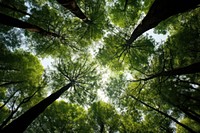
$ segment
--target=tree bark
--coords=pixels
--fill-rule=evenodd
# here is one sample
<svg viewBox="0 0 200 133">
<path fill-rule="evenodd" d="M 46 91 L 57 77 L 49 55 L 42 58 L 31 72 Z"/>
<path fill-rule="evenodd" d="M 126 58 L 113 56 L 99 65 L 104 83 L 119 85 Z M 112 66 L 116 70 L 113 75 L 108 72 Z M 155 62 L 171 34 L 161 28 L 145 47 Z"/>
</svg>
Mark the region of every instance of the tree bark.
<svg viewBox="0 0 200 133">
<path fill-rule="evenodd" d="M 23 81 L 11 81 L 9 82 L 5 82 L 1 84 L 0 83 L 0 87 L 4 87 L 10 85 L 19 84 L 25 82 Z"/>
<path fill-rule="evenodd" d="M 1 2 L 0 1 L 0 5 L 1 7 L 9 9 L 15 12 L 18 12 L 25 15 L 31 16 L 32 15 L 24 11 L 20 10 L 13 6 L 5 4 Z"/>
<path fill-rule="evenodd" d="M 155 0 L 151 7 L 150 8 L 147 14 L 142 21 L 136 28 L 133 32 L 129 40 L 127 40 L 127 44 L 125 45 L 130 45 L 141 35 L 148 30 L 156 26 L 162 21 L 163 21 L 168 18 L 174 15 L 185 12 L 192 9 L 197 8 L 200 3 L 200 0 Z"/>
<path fill-rule="evenodd" d="M 141 103 L 151 109 L 166 117 L 172 120 L 176 123 L 181 126 L 187 130 L 191 133 L 196 133 L 194 130 L 187 126 L 181 123 L 176 119 L 166 113 L 163 112 L 149 105 L 135 97 L 136 96 L 130 95 L 130 97 Z"/>
<path fill-rule="evenodd" d="M 89 23 L 90 21 L 87 16 L 83 13 L 77 4 L 75 0 L 57 0 L 58 4 L 59 3 L 67 9 L 71 11 L 69 12 L 72 12 L 75 16 L 79 18 L 84 22 Z"/>
<path fill-rule="evenodd" d="M 100 125 L 100 133 L 103 133 L 104 131 L 104 125 L 103 121 Z"/>
<path fill-rule="evenodd" d="M 180 68 L 176 68 L 172 70 L 166 71 L 161 72 L 148 77 L 143 79 L 134 80 L 130 80 L 133 82 L 146 81 L 153 79 L 154 78 L 155 78 L 163 76 L 170 76 L 181 75 L 190 74 L 199 73 L 200 71 L 200 62 L 196 62 L 198 63 L 194 63 L 188 66 Z"/>
<path fill-rule="evenodd" d="M 37 32 L 41 34 L 49 36 L 60 37 L 60 35 L 58 35 L 58 34 L 47 31 L 35 25 L 25 22 L 9 16 L 4 14 L 0 13 L 0 23 L 4 25 L 15 27 L 25 29 L 32 32 Z"/>
<path fill-rule="evenodd" d="M 2 129 L 0 131 L 2 133 L 10 133 L 14 131 L 16 132 L 14 133 L 23 133 L 26 129 L 32 122 L 35 119 L 50 105 L 66 91 L 72 86 L 72 83 L 70 83 L 68 84 L 46 98 L 31 108 L 27 111 L 12 122 L 6 126 Z"/>
</svg>

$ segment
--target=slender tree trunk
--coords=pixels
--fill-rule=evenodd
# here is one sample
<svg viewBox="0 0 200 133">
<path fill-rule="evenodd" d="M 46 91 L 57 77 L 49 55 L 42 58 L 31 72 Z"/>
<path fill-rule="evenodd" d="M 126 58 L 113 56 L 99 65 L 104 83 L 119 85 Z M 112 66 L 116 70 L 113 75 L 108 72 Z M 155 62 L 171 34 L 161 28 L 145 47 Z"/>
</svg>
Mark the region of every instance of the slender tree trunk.
<svg viewBox="0 0 200 133">
<path fill-rule="evenodd" d="M 142 21 L 136 28 L 133 32 L 130 38 L 127 42 L 127 45 L 131 45 L 138 37 L 148 30 L 156 26 L 162 21 L 163 21 L 168 18 L 174 15 L 188 11 L 188 10 L 196 8 L 200 2 L 200 0 L 155 0 L 151 7 L 150 8 L 147 14 Z"/>
<path fill-rule="evenodd" d="M 4 103 L 4 104 L 0 106 L 0 110 L 10 101 L 19 90 L 16 90 Z"/>
<path fill-rule="evenodd" d="M 70 83 L 68 84 L 46 98 L 31 108 L 23 114 L 16 119 L 1 130 L 0 131 L 2 133 L 10 133 L 14 131 L 16 132 L 14 133 L 23 133 L 26 129 L 32 122 L 35 119 L 50 105 L 57 99 L 66 91 L 72 86 L 72 83 Z"/>
<path fill-rule="evenodd" d="M 153 75 L 144 79 L 132 80 L 132 82 L 136 82 L 143 81 L 151 80 L 151 79 L 163 76 L 170 76 L 179 75 L 190 74 L 199 73 L 200 71 L 200 62 L 198 62 L 193 64 L 192 64 L 188 66 L 180 68 L 176 68 L 172 70 L 166 71 L 161 72 Z"/>
<path fill-rule="evenodd" d="M 155 111 L 168 118 L 172 120 L 176 123 L 181 126 L 187 130 L 191 133 L 196 133 L 194 130 L 187 126 L 181 123 L 176 119 L 166 113 L 163 112 L 149 105 L 135 97 L 136 96 L 130 95 L 130 97 L 141 103 L 151 109 Z"/>
<path fill-rule="evenodd" d="M 0 87 L 3 87 L 14 84 L 19 84 L 25 82 L 23 81 L 9 81 L 11 82 L 7 82 L 0 84 Z"/>
<path fill-rule="evenodd" d="M 41 34 L 49 36 L 60 37 L 58 34 L 47 31 L 35 25 L 25 22 L 9 16 L 4 14 L 0 13 L 0 23 L 4 25 L 15 27 L 24 29 L 28 30 L 32 32 L 37 32 Z"/>
<path fill-rule="evenodd" d="M 82 20 L 87 23 L 91 22 L 90 21 L 87 16 L 83 13 L 77 4 L 75 0 L 57 0 L 58 4 L 59 3 L 67 9 L 69 10 L 76 16 Z"/>
<path fill-rule="evenodd" d="M 26 12 L 16 8 L 16 7 L 2 3 L 1 1 L 0 3 L 0 7 L 6 8 L 11 10 L 15 12 L 18 12 L 25 15 L 31 16 L 32 15 Z"/>
<path fill-rule="evenodd" d="M 103 133 L 104 131 L 104 125 L 103 121 L 100 125 L 100 133 Z"/>
</svg>

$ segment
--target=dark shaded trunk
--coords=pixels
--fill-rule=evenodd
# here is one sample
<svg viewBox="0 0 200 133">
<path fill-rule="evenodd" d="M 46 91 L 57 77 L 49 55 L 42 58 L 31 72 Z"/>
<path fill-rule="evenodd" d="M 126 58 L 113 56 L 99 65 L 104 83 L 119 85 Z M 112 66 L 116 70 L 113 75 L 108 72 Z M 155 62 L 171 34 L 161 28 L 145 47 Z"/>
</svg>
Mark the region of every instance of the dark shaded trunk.
<svg viewBox="0 0 200 133">
<path fill-rule="evenodd" d="M 132 82 L 136 82 L 143 81 L 151 80 L 151 79 L 163 76 L 170 76 L 181 75 L 190 74 L 199 73 L 200 71 L 200 62 L 195 63 L 188 66 L 180 68 L 176 68 L 172 70 L 166 71 L 161 72 L 148 77 L 148 78 L 136 80 L 132 80 Z"/>
<path fill-rule="evenodd" d="M 4 87 L 10 85 L 23 83 L 25 81 L 9 81 L 11 82 L 7 82 L 0 84 L 0 87 Z"/>
<path fill-rule="evenodd" d="M 166 117 L 172 120 L 173 121 L 187 130 L 191 133 L 196 133 L 194 130 L 187 126 L 181 123 L 176 119 L 166 113 L 163 112 L 151 106 L 140 100 L 134 96 L 130 95 L 130 97 L 141 103 L 147 107 L 153 110 Z"/>
<path fill-rule="evenodd" d="M 26 129 L 32 122 L 35 118 L 36 118 L 50 105 L 57 99 L 66 91 L 72 86 L 72 83 L 70 83 L 68 84 L 46 98 L 31 108 L 23 114 L 16 119 L 1 130 L 0 131 L 2 133 L 10 133 L 14 131 L 16 132 L 14 133 L 23 133 Z"/>
<path fill-rule="evenodd" d="M 101 123 L 100 126 L 100 133 L 103 133 L 104 131 L 104 123 Z"/>
<path fill-rule="evenodd" d="M 89 23 L 90 21 L 87 16 L 83 13 L 77 4 L 75 0 L 57 0 L 58 4 L 59 3 L 67 9 L 71 11 L 69 12 L 72 12 L 75 16 L 79 18 L 86 23 Z"/>
<path fill-rule="evenodd" d="M 155 0 L 151 7 L 150 8 L 147 14 L 142 21 L 136 28 L 133 32 L 130 38 L 127 42 L 127 45 L 131 45 L 138 37 L 148 30 L 156 26 L 162 21 L 172 16 L 177 14 L 182 13 L 195 8 L 200 4 L 200 0 Z"/>
<path fill-rule="evenodd" d="M 32 15 L 26 12 L 16 8 L 16 7 L 2 3 L 1 1 L 0 3 L 0 7 L 6 8 L 11 10 L 15 12 L 18 12 L 25 15 L 31 16 Z"/>
<path fill-rule="evenodd" d="M 126 11 L 128 3 L 128 0 L 125 0 L 124 8 L 123 11 Z"/>
<path fill-rule="evenodd" d="M 32 32 L 37 32 L 44 35 L 48 36 L 61 37 L 58 34 L 47 31 L 35 25 L 25 22 L 9 16 L 4 14 L 0 13 L 0 22 L 1 24 L 9 26 L 14 27 L 25 29 Z"/>
</svg>

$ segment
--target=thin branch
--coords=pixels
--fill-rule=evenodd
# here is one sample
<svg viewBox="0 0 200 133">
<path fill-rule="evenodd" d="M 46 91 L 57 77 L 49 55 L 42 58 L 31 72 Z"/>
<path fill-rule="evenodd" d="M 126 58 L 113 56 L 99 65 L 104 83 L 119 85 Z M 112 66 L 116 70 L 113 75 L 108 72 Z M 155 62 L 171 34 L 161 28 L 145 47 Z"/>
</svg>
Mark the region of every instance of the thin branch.
<svg viewBox="0 0 200 133">
<path fill-rule="evenodd" d="M 2 106 L 0 106 L 0 110 L 10 101 L 19 90 L 20 89 L 17 90 L 6 100 Z"/>
<path fill-rule="evenodd" d="M 128 3 L 128 0 L 125 1 L 123 12 L 124 11 L 126 11 Z"/>
<path fill-rule="evenodd" d="M 12 81 L 8 82 L 5 83 L 1 84 L 0 83 L 0 87 L 4 87 L 12 84 L 17 84 L 25 82 L 23 81 Z"/>
</svg>

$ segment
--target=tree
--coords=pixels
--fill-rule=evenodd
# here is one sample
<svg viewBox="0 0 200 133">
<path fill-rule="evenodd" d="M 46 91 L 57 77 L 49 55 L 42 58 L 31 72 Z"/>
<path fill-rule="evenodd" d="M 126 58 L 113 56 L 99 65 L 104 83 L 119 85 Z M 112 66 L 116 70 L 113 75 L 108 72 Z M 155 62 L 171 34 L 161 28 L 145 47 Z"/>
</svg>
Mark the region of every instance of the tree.
<svg viewBox="0 0 200 133">
<path fill-rule="evenodd" d="M 1 79 L 0 82 L 0 86 L 2 97 L 0 98 L 1 106 L 0 104 L 0 109 L 2 112 L 7 111 L 4 115 L 1 116 L 1 123 L 0 127 L 2 128 L 19 114 L 24 111 L 21 107 L 28 103 L 31 99 L 37 93 L 41 92 L 41 90 L 45 84 L 43 81 L 43 77 L 42 77 L 44 69 L 43 68 L 38 59 L 33 55 L 27 52 L 20 50 L 11 51 L 8 49 L 2 44 L 1 51 L 2 51 L 0 59 L 0 75 Z"/>
<path fill-rule="evenodd" d="M 180 0 L 175 1 L 171 1 L 167 0 L 165 1 L 155 0 L 153 4 L 151 6 L 147 14 L 142 21 L 135 29 L 131 35 L 130 39 L 128 40 L 127 41 L 127 45 L 131 45 L 133 41 L 137 39 L 141 34 L 150 29 L 156 26 L 162 21 L 163 21 L 168 18 L 175 15 L 180 13 L 185 12 L 192 9 L 197 8 L 200 3 L 198 0 L 188 1 L 189 0 L 179 1 Z"/>
<path fill-rule="evenodd" d="M 166 71 L 165 71 L 158 73 L 154 74 L 148 77 L 143 79 L 133 80 L 132 81 L 134 82 L 138 82 L 144 80 L 142 81 L 146 81 L 154 78 L 166 76 L 167 77 L 179 75 L 192 74 L 199 73 L 200 71 L 200 63 L 198 62 L 193 64 L 192 64 L 188 66 L 181 68 L 176 68 L 172 70 Z"/>
<path fill-rule="evenodd" d="M 37 26 L 30 24 L 26 22 L 24 22 L 20 20 L 14 18 L 1 13 L 0 14 L 0 18 L 2 19 L 1 24 L 4 24 L 5 25 L 19 28 L 26 29 L 32 32 L 37 32 L 41 34 L 49 36 L 60 37 L 58 34 L 47 31 Z"/>
<path fill-rule="evenodd" d="M 102 133 L 107 132 L 114 132 L 119 131 L 120 121 L 119 122 L 120 117 L 117 113 L 115 109 L 110 105 L 101 101 L 95 103 L 93 103 L 90 108 L 88 113 L 89 115 L 90 123 L 94 131 L 94 132 L 98 132 Z"/>
<path fill-rule="evenodd" d="M 88 131 L 86 132 L 91 132 L 91 128 L 88 122 L 87 113 L 82 107 L 76 104 L 73 104 L 67 103 L 63 101 L 55 101 L 51 106 L 46 109 L 44 113 L 39 116 L 28 128 L 25 132 L 29 133 L 33 133 L 38 132 L 38 133 L 47 132 L 47 133 L 58 132 L 62 133 L 63 132 L 83 132 Z"/>
<path fill-rule="evenodd" d="M 64 93 L 72 87 L 73 87 L 75 92 L 77 88 L 77 87 L 83 89 L 86 84 L 88 84 L 84 82 L 87 81 L 88 77 L 91 81 L 90 73 L 91 75 L 94 71 L 94 69 L 92 69 L 86 65 L 86 62 L 83 63 L 83 65 L 77 64 L 76 62 L 72 62 L 66 66 L 62 69 L 63 65 L 59 64 L 58 67 L 58 69 L 61 73 L 68 81 L 68 83 L 64 86 L 40 102 L 29 109 L 23 114 L 6 126 L 2 129 L 1 128 L 1 132 L 6 132 L 4 133 L 10 132 L 14 130 L 18 131 L 19 133 L 25 131 L 25 130 L 32 122 L 35 119 L 50 105 Z M 70 70 L 70 68 L 73 70 L 69 71 L 67 71 L 67 69 Z M 69 66 L 72 65 L 71 63 L 74 63 L 73 66 Z M 83 84 L 84 86 L 80 85 Z M 79 66 L 81 67 L 76 67 Z M 83 80 L 81 79 L 84 78 Z"/>
<path fill-rule="evenodd" d="M 67 1 L 61 0 L 57 0 L 58 4 L 59 3 L 67 9 L 69 10 L 75 15 L 79 18 L 83 20 L 83 22 L 87 23 L 91 22 L 90 21 L 81 10 L 78 6 L 75 0 L 65 0 Z"/>
</svg>

